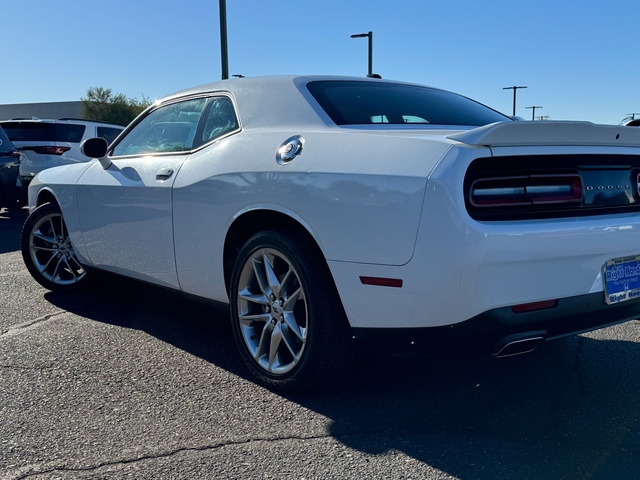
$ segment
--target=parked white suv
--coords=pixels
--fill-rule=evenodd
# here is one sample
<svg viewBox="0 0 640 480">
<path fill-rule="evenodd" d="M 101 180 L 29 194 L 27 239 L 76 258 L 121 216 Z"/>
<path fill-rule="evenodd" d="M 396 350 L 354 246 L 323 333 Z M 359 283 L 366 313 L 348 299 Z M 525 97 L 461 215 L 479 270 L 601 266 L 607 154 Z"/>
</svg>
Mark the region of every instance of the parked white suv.
<svg viewBox="0 0 640 480">
<path fill-rule="evenodd" d="M 25 188 L 36 174 L 45 169 L 60 165 L 89 161 L 90 159 L 82 154 L 79 147 L 81 142 L 87 138 L 100 137 L 105 138 L 110 144 L 124 128 L 122 126 L 76 119 L 35 119 L 15 119 L 4 121 L 0 121 L 0 125 L 17 149 L 24 153 L 19 170 L 22 183 Z"/>
</svg>

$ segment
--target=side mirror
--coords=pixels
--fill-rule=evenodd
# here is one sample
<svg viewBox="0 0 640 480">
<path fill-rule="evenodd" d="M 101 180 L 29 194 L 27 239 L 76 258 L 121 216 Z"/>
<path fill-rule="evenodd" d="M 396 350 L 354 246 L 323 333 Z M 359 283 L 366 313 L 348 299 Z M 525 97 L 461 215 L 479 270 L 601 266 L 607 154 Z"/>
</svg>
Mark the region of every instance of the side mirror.
<svg viewBox="0 0 640 480">
<path fill-rule="evenodd" d="M 82 142 L 80 146 L 81 151 L 86 157 L 97 159 L 105 170 L 111 166 L 111 161 L 107 158 L 108 142 L 103 138 L 91 138 Z"/>
</svg>

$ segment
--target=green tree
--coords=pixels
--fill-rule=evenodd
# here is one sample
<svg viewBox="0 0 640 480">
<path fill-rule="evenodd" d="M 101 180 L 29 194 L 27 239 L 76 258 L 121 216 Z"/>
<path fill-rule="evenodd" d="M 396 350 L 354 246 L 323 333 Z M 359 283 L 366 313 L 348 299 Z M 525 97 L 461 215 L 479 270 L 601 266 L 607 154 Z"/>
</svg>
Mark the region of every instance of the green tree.
<svg viewBox="0 0 640 480">
<path fill-rule="evenodd" d="M 103 122 L 119 125 L 126 126 L 139 114 L 152 103 L 149 99 L 143 96 L 141 100 L 134 98 L 129 98 L 122 94 L 114 94 L 110 88 L 96 87 L 92 87 L 87 90 L 85 97 L 81 98 L 83 105 L 82 109 L 84 119 Z"/>
</svg>

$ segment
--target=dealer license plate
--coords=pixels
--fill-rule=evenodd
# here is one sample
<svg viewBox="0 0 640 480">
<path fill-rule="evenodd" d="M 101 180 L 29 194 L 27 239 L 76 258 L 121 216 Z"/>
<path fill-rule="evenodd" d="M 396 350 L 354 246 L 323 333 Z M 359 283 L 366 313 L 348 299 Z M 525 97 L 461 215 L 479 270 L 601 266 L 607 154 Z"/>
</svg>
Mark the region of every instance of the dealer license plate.
<svg viewBox="0 0 640 480">
<path fill-rule="evenodd" d="M 613 259 L 605 263 L 603 267 L 604 291 L 606 304 L 613 304 L 637 298 L 640 298 L 640 256 L 637 256 Z"/>
</svg>

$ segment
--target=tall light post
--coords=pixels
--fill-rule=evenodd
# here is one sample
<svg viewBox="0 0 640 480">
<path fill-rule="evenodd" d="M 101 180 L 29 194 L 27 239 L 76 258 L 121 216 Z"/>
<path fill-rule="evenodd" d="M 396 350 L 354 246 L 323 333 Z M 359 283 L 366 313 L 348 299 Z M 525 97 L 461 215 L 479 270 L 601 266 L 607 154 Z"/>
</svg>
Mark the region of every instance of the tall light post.
<svg viewBox="0 0 640 480">
<path fill-rule="evenodd" d="M 373 35 L 372 31 L 367 32 L 369 33 L 354 34 L 349 37 L 354 38 L 361 38 L 368 37 L 368 76 L 372 76 L 373 74 Z"/>
<path fill-rule="evenodd" d="M 229 79 L 228 56 L 227 33 L 226 10 L 226 0 L 219 0 L 220 31 L 221 47 L 221 54 L 222 80 Z"/>
<path fill-rule="evenodd" d="M 526 86 L 512 86 L 510 87 L 503 87 L 504 90 L 512 89 L 513 91 L 513 111 L 512 115 L 515 116 L 516 114 L 516 91 L 519 89 L 529 88 Z"/>
<path fill-rule="evenodd" d="M 544 107 L 541 106 L 529 106 L 524 108 L 528 109 L 532 109 L 532 121 L 536 120 L 535 119 L 535 113 L 536 109 L 540 109 Z"/>
</svg>

